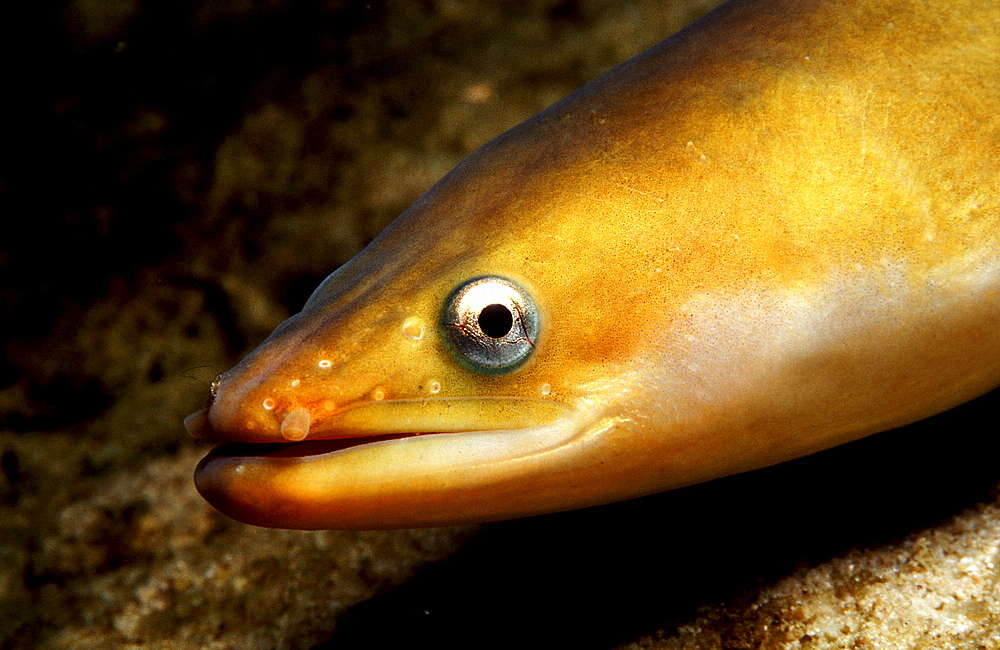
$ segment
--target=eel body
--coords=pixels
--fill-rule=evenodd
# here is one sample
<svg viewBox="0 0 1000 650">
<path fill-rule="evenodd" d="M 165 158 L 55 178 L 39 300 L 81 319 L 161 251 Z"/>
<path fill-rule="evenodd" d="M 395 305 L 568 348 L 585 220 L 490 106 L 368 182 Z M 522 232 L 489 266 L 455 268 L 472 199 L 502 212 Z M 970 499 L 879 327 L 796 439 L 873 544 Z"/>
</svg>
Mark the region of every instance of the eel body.
<svg viewBox="0 0 1000 650">
<path fill-rule="evenodd" d="M 324 281 L 300 312 L 215 383 L 208 408 L 188 418 L 189 430 L 223 441 L 198 467 L 195 484 L 208 501 L 230 517 L 257 525 L 306 529 L 434 526 L 533 515 L 631 498 L 780 462 L 927 417 L 1000 385 L 1000 2 L 916 0 L 735 0 L 478 149 L 417 201 L 362 252 Z"/>
</svg>

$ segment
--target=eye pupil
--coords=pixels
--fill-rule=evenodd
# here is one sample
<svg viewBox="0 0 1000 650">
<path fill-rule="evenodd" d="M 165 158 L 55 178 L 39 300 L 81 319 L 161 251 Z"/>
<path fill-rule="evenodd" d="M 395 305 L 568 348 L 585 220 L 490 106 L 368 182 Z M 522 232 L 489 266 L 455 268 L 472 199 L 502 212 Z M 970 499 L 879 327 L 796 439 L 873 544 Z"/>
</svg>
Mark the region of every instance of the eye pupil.
<svg viewBox="0 0 1000 650">
<path fill-rule="evenodd" d="M 507 307 L 501 304 L 491 304 L 482 309 L 478 317 L 478 323 L 481 329 L 486 336 L 496 339 L 504 338 L 511 331 L 513 324 L 513 315 Z"/>
<path fill-rule="evenodd" d="M 540 325 L 539 310 L 529 294 L 514 282 L 498 276 L 482 276 L 468 280 L 457 287 L 446 300 L 441 322 L 446 344 L 455 359 L 471 370 L 496 375 L 508 373 L 518 368 L 533 352 L 539 339 Z"/>
</svg>

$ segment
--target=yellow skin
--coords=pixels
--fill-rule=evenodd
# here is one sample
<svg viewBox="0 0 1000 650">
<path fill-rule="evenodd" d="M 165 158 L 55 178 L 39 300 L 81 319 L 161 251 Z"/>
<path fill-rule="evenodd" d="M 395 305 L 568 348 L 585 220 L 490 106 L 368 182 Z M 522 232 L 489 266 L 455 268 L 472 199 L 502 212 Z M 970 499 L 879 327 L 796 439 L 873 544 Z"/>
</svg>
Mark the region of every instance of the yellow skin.
<svg viewBox="0 0 1000 650">
<path fill-rule="evenodd" d="M 321 443 L 225 447 L 202 461 L 195 478 L 200 492 L 226 515 L 257 525 L 308 529 L 417 527 L 501 519 L 575 508 L 648 494 L 780 462 L 920 419 L 982 394 L 1000 383 L 1000 4 L 992 2 L 749 0 L 731 2 L 677 35 L 611 71 L 472 154 L 393 223 L 374 243 L 322 283 L 305 307 L 236 367 L 218 378 L 209 408 L 188 419 L 195 433 L 249 443 L 346 438 L 336 452 Z M 442 314 L 455 288 L 478 276 L 502 276 L 522 286 L 537 306 L 540 329 L 524 365 L 500 374 L 479 371 L 458 360 L 447 343 Z M 371 435 L 418 434 L 378 442 Z"/>
</svg>

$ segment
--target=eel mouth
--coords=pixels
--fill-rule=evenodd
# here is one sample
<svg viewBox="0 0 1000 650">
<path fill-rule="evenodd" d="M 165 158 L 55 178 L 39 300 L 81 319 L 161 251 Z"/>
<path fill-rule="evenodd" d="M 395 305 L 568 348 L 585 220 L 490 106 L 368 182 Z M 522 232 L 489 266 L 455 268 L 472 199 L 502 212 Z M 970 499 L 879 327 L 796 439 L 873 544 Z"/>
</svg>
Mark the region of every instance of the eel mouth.
<svg viewBox="0 0 1000 650">
<path fill-rule="evenodd" d="M 487 520 L 498 503 L 507 503 L 517 512 L 531 505 L 518 502 L 508 491 L 526 490 L 546 475 L 547 457 L 574 453 L 574 442 L 587 423 L 587 413 L 559 404 L 541 409 L 549 415 L 540 422 L 524 424 L 523 410 L 514 427 L 497 420 L 468 421 L 463 429 L 416 427 L 431 430 L 352 433 L 345 437 L 340 430 L 324 429 L 320 438 L 291 442 L 224 441 L 203 457 L 195 472 L 195 485 L 206 500 L 223 513 L 242 522 L 273 527 L 307 529 L 340 528 L 400 528 Z M 383 422 L 376 429 L 390 426 Z"/>
<path fill-rule="evenodd" d="M 363 445 L 431 434 L 425 433 L 399 433 L 366 437 L 336 438 L 279 443 L 224 442 L 215 446 L 204 459 L 204 463 L 216 458 L 242 458 L 249 457 L 272 458 L 302 458 L 330 454 Z"/>
</svg>

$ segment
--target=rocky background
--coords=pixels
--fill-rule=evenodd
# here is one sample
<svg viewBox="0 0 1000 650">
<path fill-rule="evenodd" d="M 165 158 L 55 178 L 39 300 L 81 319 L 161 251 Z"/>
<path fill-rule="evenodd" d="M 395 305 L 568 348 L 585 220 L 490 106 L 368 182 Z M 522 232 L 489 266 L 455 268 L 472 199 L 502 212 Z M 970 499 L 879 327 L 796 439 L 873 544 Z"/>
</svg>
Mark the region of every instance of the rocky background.
<svg viewBox="0 0 1000 650">
<path fill-rule="evenodd" d="M 560 648 L 1000 648 L 998 398 L 993 394 L 931 420 L 775 468 L 623 504 L 481 527 L 385 532 L 304 532 L 261 530 L 229 521 L 203 503 L 192 487 L 192 469 L 206 449 L 185 437 L 180 420 L 203 404 L 211 381 L 300 306 L 321 278 L 351 257 L 427 187 L 475 147 L 703 13 L 711 2 L 579 0 L 288 0 L 155 3 L 141 0 L 51 2 L 5 27 L 28 39 L 7 57 L 7 142 L 0 151 L 0 303 L 4 348 L 0 363 L 0 645 L 4 648 Z"/>
</svg>

